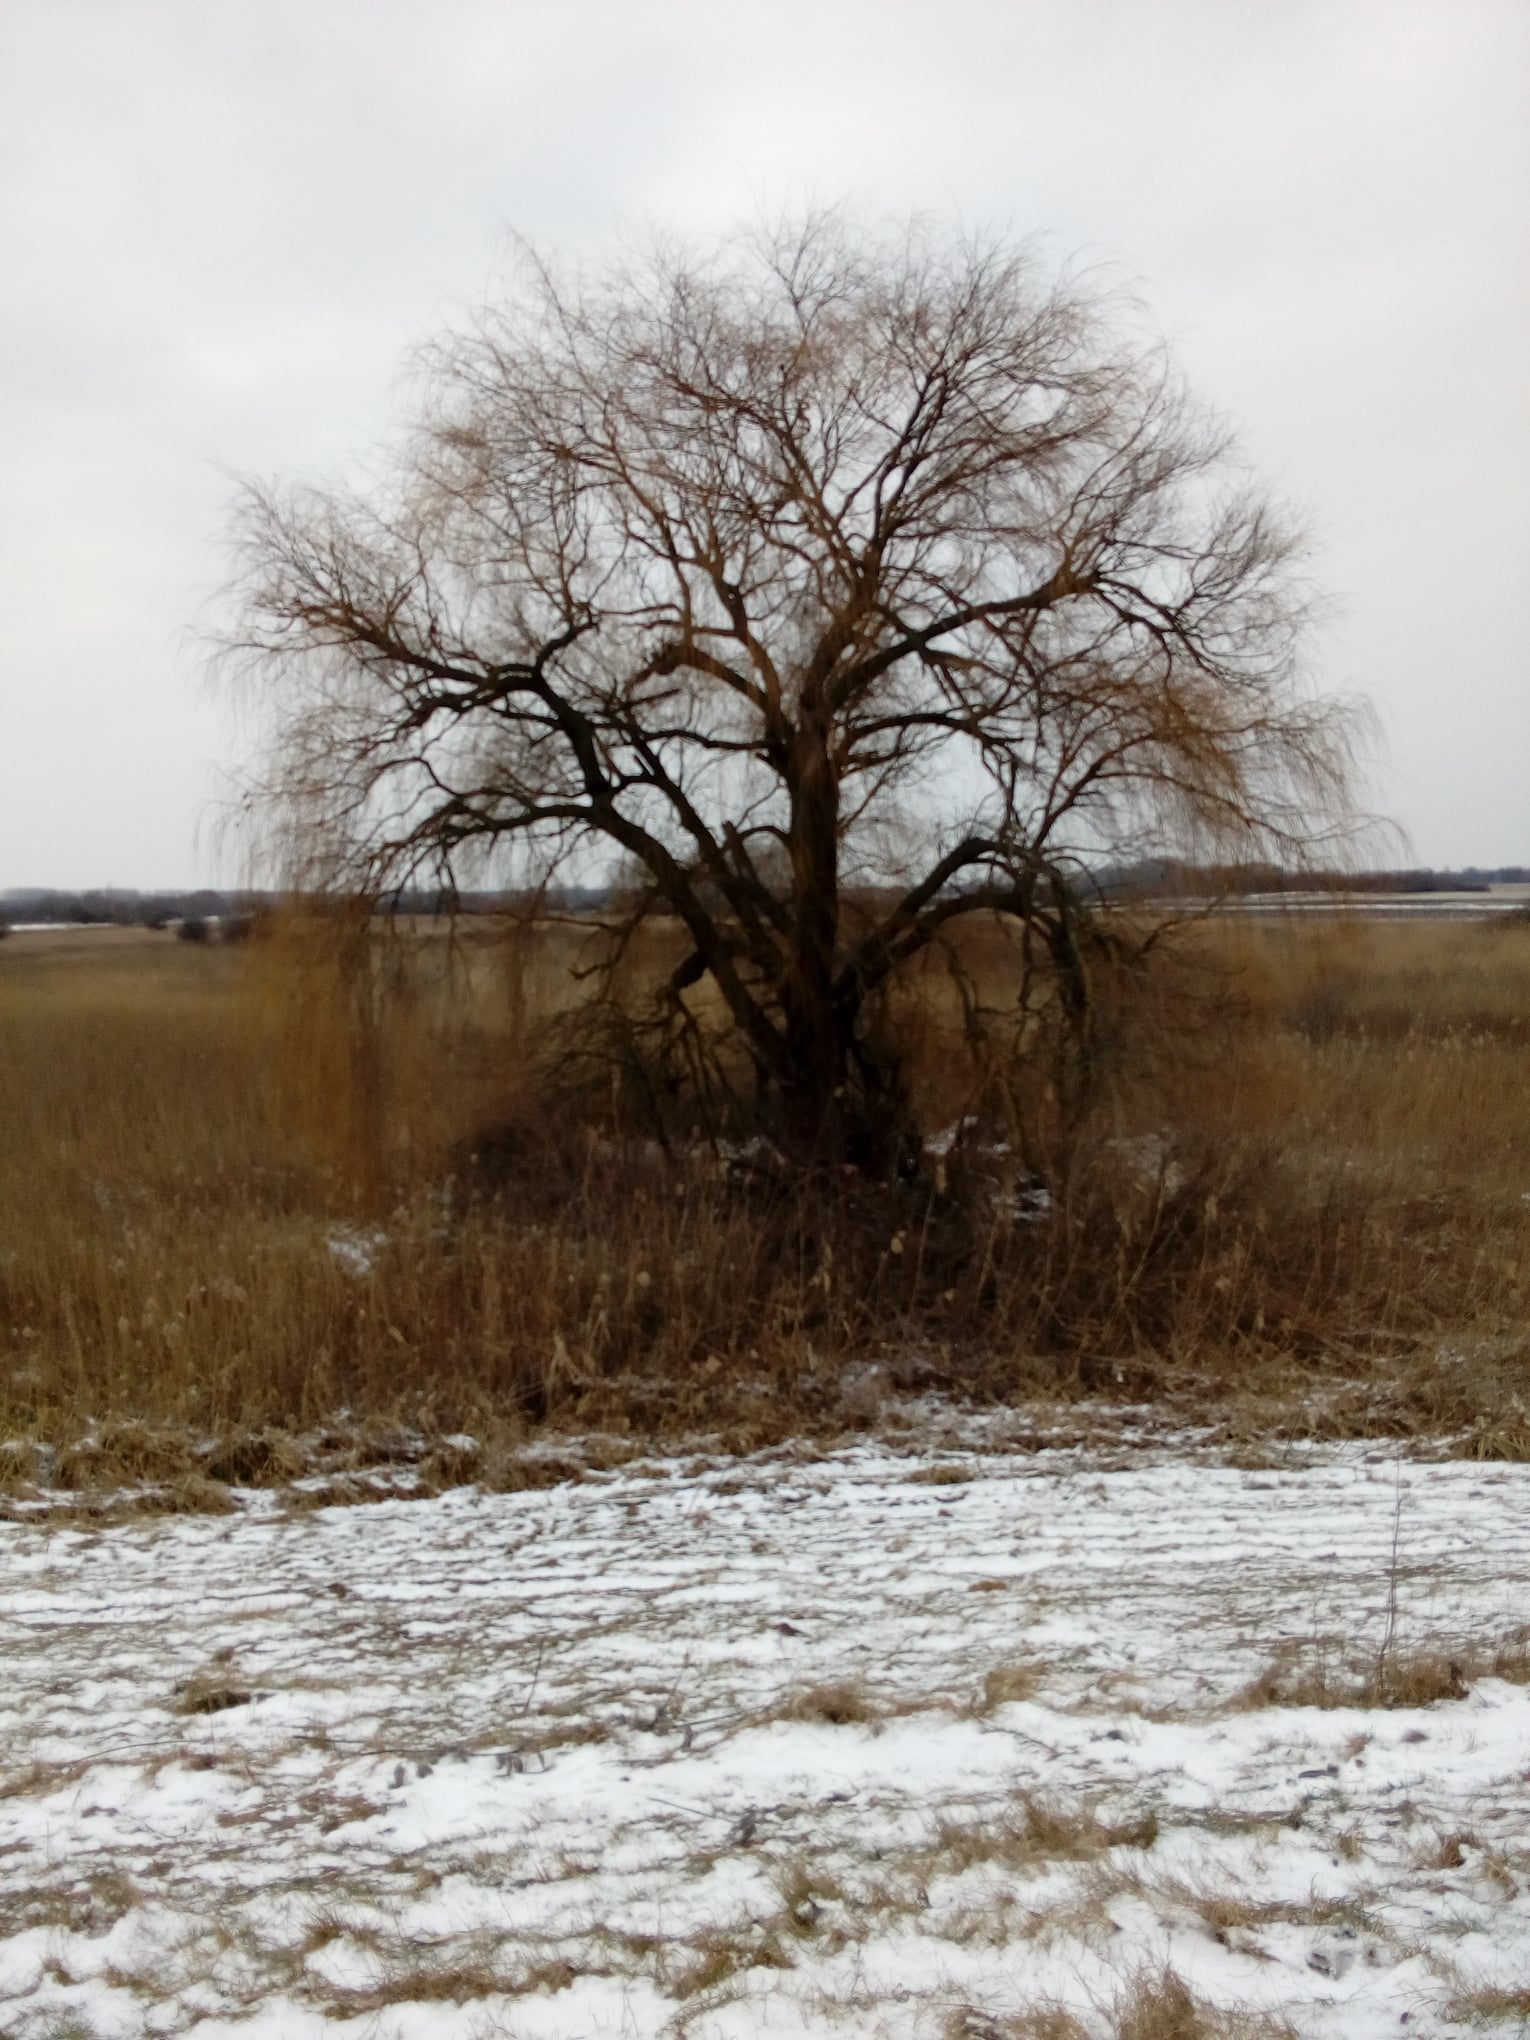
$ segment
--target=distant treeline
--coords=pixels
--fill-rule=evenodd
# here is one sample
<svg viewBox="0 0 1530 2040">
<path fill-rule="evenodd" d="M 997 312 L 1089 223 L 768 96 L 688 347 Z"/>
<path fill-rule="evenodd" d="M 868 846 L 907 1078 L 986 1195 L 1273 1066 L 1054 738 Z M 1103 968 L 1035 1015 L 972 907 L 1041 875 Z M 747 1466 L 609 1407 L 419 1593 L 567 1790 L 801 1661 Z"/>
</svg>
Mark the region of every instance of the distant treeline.
<svg viewBox="0 0 1530 2040">
<path fill-rule="evenodd" d="M 244 924 L 288 902 L 291 896 L 263 891 L 206 889 L 146 892 L 117 888 L 74 891 L 46 888 L 17 888 L 0 892 L 0 927 L 27 923 L 163 928 L 188 923 L 225 926 Z M 439 890 L 416 889 L 389 896 L 382 909 L 404 916 L 435 916 L 454 911 L 460 914 L 500 913 L 524 904 L 523 896 L 491 891 L 449 894 Z M 606 904 L 610 895 L 605 888 L 566 888 L 547 896 L 545 903 L 551 911 L 572 912 L 595 911 Z"/>
<path fill-rule="evenodd" d="M 1096 872 L 1089 884 L 1078 887 L 1108 899 L 1220 897 L 1329 891 L 1351 894 L 1422 895 L 1450 892 L 1485 892 L 1494 884 L 1530 884 L 1530 867 L 1513 866 L 1451 870 L 1420 868 L 1372 872 L 1296 872 L 1257 865 L 1218 867 L 1155 860 Z M 208 930 L 215 926 L 230 935 L 246 933 L 259 917 L 285 903 L 290 896 L 260 891 L 197 890 L 146 892 L 124 889 L 66 890 L 24 887 L 0 892 L 0 932 L 15 924 L 109 925 Z M 410 918 L 526 911 L 527 896 L 504 891 L 448 892 L 417 888 L 388 897 L 382 910 Z M 613 904 L 616 888 L 574 887 L 551 890 L 537 898 L 536 909 L 558 913 L 593 913 Z"/>
<path fill-rule="evenodd" d="M 252 910 L 259 903 L 255 896 L 224 893 L 205 889 L 183 892 L 147 893 L 117 889 L 70 891 L 46 888 L 21 888 L 0 892 L 0 919 L 12 923 L 36 923 L 73 925 L 168 926 L 172 921 L 220 919 Z"/>
<path fill-rule="evenodd" d="M 1106 897 L 1232 897 L 1265 894 L 1307 894 L 1326 891 L 1345 894 L 1420 895 L 1443 893 L 1485 893 L 1495 884 L 1530 884 L 1530 867 L 1465 868 L 1460 870 L 1417 868 L 1365 872 L 1297 871 L 1262 865 L 1204 866 L 1153 859 L 1137 865 L 1100 872 L 1096 881 Z"/>
<path fill-rule="evenodd" d="M 264 894 L 228 893 L 207 889 L 147 893 L 120 889 L 95 889 L 79 892 L 44 888 L 24 888 L 0 892 L 0 919 L 13 923 L 166 927 L 184 920 L 218 921 L 250 915 L 270 902 Z"/>
</svg>

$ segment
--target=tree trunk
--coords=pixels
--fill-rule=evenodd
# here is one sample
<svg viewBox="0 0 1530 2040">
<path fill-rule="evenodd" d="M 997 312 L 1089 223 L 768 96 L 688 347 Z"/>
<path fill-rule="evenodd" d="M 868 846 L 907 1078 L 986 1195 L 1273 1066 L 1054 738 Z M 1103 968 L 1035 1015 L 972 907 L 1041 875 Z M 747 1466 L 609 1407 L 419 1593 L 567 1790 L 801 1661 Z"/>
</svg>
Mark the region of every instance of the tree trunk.
<svg viewBox="0 0 1530 2040">
<path fill-rule="evenodd" d="M 834 988 L 839 913 L 838 844 L 838 789 L 825 732 L 806 718 L 793 746 L 789 774 L 792 805 L 789 838 L 792 879 L 791 944 L 782 986 L 784 1027 L 789 1068 L 783 1100 L 786 1137 L 804 1159 L 833 1163 L 845 1157 L 844 1103 L 850 1044 L 844 1015 L 835 1007 Z"/>
</svg>

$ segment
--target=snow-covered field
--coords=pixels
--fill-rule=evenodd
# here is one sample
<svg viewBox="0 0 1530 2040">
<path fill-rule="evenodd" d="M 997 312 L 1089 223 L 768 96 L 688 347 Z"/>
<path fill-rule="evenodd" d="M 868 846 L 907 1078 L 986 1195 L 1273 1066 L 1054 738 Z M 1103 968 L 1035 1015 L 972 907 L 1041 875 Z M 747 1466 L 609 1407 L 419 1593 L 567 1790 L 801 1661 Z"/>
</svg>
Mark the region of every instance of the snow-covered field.
<svg viewBox="0 0 1530 2040">
<path fill-rule="evenodd" d="M 1275 1466 L 1235 1468 L 1186 1446 L 1020 1454 L 966 1432 L 966 1447 L 640 1461 L 557 1488 L 320 1508 L 252 1495 L 235 1515 L 0 1524 L 0 2032 L 62 2040 L 154 2033 L 291 2036 L 883 2034 L 996 2040 L 1051 2004 L 1111 2033 L 1134 1982 L 1176 1971 L 1204 2003 L 1279 2016 L 1294 2033 L 1346 2037 L 1524 2029 L 1530 1982 L 1530 1696 L 1515 1648 L 1530 1563 L 1530 1467 L 1397 1461 L 1370 1448 L 1295 1451 Z M 1428 1706 L 1325 1705 L 1381 1667 L 1396 1682 L 1433 1652 L 1457 1691 Z"/>
</svg>

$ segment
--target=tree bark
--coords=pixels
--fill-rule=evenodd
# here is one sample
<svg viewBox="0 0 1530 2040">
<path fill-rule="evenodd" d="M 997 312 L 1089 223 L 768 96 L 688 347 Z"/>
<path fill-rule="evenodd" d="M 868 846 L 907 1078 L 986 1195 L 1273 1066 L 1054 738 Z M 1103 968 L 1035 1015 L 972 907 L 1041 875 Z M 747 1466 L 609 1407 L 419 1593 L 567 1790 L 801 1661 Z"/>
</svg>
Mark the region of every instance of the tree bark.
<svg viewBox="0 0 1530 2040">
<path fill-rule="evenodd" d="M 839 790 L 831 759 L 827 731 L 818 717 L 806 711 L 793 742 L 788 774 L 791 808 L 789 838 L 794 912 L 782 996 L 787 1065 L 784 1102 L 790 1141 L 805 1157 L 831 1163 L 845 1158 L 844 1100 L 850 1045 L 844 1016 L 835 999 L 839 904 Z"/>
</svg>

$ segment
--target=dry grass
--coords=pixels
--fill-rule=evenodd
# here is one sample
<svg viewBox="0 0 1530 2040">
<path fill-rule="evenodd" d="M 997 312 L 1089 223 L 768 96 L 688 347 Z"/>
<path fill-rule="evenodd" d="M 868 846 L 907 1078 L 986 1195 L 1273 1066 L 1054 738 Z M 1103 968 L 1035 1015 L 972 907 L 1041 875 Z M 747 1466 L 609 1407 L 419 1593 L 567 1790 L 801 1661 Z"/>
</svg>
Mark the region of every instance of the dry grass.
<svg viewBox="0 0 1530 2040">
<path fill-rule="evenodd" d="M 1213 2006 L 1199 1998 L 1174 1970 L 1167 1968 L 1137 1980 L 1115 2009 L 1113 2040 L 1258 2040 L 1277 2040 L 1277 2036 L 1295 2040 L 1288 2023 L 1234 2009 Z"/>
<path fill-rule="evenodd" d="M 176 1712 L 188 1716 L 208 1715 L 246 1706 L 259 1697 L 251 1688 L 232 1682 L 224 1668 L 203 1671 L 181 1683 L 175 1690 L 173 1705 Z"/>
<path fill-rule="evenodd" d="M 997 1863 L 1014 1872 L 1032 1872 L 1059 1861 L 1089 1862 L 1114 1849 L 1148 1850 L 1157 1842 L 1160 1826 L 1151 1809 L 1117 1821 L 1104 1820 L 1093 1803 L 1068 1804 L 1042 1797 L 1023 1794 L 1013 1812 L 997 1820 L 975 1823 L 943 1822 L 937 1830 L 927 1865 L 928 1873 L 956 1874 L 980 1864 Z"/>
<path fill-rule="evenodd" d="M 1522 1631 L 1510 1636 L 1475 1643 L 1455 1641 L 1448 1646 L 1390 1646 L 1360 1660 L 1351 1649 L 1290 1647 L 1281 1651 L 1238 1697 L 1240 1707 L 1417 1708 L 1465 1698 L 1476 1680 L 1489 1676 L 1520 1684 L 1530 1683 L 1530 1645 Z"/>
<path fill-rule="evenodd" d="M 874 1720 L 876 1711 L 864 1686 L 857 1681 L 841 1681 L 814 1686 L 792 1697 L 779 1711 L 776 1718 L 838 1726 L 858 1725 Z"/>
<path fill-rule="evenodd" d="M 1448 2009 L 1452 2019 L 1488 2030 L 1499 2028 L 1522 2034 L 1530 2024 L 1530 1984 L 1520 1987 L 1485 1987 L 1462 1994 L 1453 2000 Z"/>
<path fill-rule="evenodd" d="M 667 1155 L 647 1138 L 622 1069 L 550 1100 L 538 1058 L 569 1029 L 590 938 L 575 930 L 413 930 L 390 942 L 340 922 L 295 922 L 236 950 L 131 931 L 15 936 L 0 953 L 0 1433 L 0 1490 L 146 1482 L 171 1506 L 203 1507 L 221 1481 L 287 1480 L 345 1409 L 354 1444 L 428 1464 L 427 1485 L 514 1467 L 527 1429 L 554 1421 L 647 1433 L 719 1423 L 732 1444 L 869 1421 L 878 1404 L 844 1382 L 1015 1395 L 1159 1397 L 1172 1412 L 1219 1415 L 1229 1431 L 1455 1435 L 1459 1451 L 1511 1458 L 1530 1454 L 1530 1348 L 1522 1334 L 1530 1266 L 1529 930 L 1517 924 L 1351 923 L 1294 919 L 1192 930 L 1148 988 L 1099 984 L 1103 1088 L 1091 1120 L 1064 1151 L 1038 1040 L 974 1021 L 934 962 L 900 994 L 912 1089 L 928 1127 L 969 1116 L 975 1134 L 910 1183 L 840 1178 L 797 1188 L 688 1144 Z M 978 935 L 964 960 L 969 982 L 997 1012 L 1009 967 L 1001 939 Z M 664 961 L 660 932 L 625 965 L 634 998 Z M 465 1430 L 483 1449 L 473 1465 L 450 1439 Z"/>
<path fill-rule="evenodd" d="M 1026 1701 L 1034 1697 L 1043 1682 L 1038 1666 L 1025 1662 L 1018 1662 L 993 1668 L 985 1674 L 980 1696 L 975 1709 L 978 1714 L 985 1715 L 1002 1706 Z M 986 1586 L 988 1582 L 973 1583 L 977 1586 Z"/>
<path fill-rule="evenodd" d="M 948 2040 L 1295 2040 L 1294 2029 L 1282 2019 L 1213 2004 L 1196 1994 L 1172 1968 L 1166 1967 L 1136 1976 L 1094 2020 L 1087 2020 L 1059 2005 L 1041 2005 L 1004 2018 L 964 2009 L 947 2022 Z"/>
</svg>

